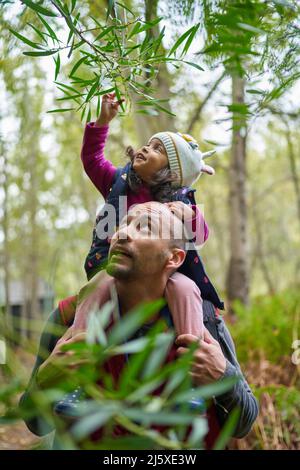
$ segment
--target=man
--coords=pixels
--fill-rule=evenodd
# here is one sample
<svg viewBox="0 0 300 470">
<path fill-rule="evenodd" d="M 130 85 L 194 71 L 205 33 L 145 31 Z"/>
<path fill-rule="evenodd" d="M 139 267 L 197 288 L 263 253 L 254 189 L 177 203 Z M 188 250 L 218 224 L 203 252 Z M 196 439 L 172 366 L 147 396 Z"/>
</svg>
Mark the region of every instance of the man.
<svg viewBox="0 0 300 470">
<path fill-rule="evenodd" d="M 107 271 L 114 278 L 121 316 L 141 303 L 153 301 L 163 297 L 168 278 L 181 266 L 185 259 L 184 240 L 176 235 L 182 232 L 182 223 L 165 204 L 150 202 L 133 207 L 122 221 L 111 241 Z M 219 426 L 223 426 L 229 414 L 234 408 L 239 407 L 240 415 L 233 437 L 243 437 L 249 432 L 258 412 L 257 402 L 241 372 L 236 356 L 232 339 L 222 319 L 216 316 L 212 304 L 210 309 L 205 309 L 204 322 L 206 329 L 204 340 L 199 341 L 199 348 L 195 351 L 191 372 L 193 382 L 196 386 L 221 380 L 226 377 L 241 376 L 231 390 L 215 399 L 215 410 Z M 21 407 L 28 409 L 32 405 L 30 393 L 35 387 L 46 388 L 49 372 L 55 363 L 64 354 L 61 349 L 62 344 L 85 340 L 85 332 L 72 338 L 69 329 L 57 344 L 58 338 L 44 331 L 42 335 L 40 348 L 48 349 L 49 355 L 44 361 L 39 353 L 28 389 L 21 399 Z M 187 346 L 199 338 L 192 335 L 181 335 L 176 339 L 177 355 L 187 353 Z M 39 419 L 26 420 L 27 427 L 36 434 L 43 435 L 52 429 L 39 429 Z M 62 325 L 63 321 L 56 310 L 48 322 Z M 97 282 L 101 282 L 101 271 L 97 276 Z M 168 238 L 162 235 L 168 233 Z"/>
</svg>

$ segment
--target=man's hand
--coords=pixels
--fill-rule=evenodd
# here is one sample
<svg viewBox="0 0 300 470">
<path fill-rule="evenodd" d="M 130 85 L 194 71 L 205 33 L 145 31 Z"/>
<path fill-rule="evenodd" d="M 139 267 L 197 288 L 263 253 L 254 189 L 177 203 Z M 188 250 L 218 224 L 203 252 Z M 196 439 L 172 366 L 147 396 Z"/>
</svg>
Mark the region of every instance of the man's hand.
<svg viewBox="0 0 300 470">
<path fill-rule="evenodd" d="M 48 358 L 43 362 L 39 368 L 37 376 L 37 383 L 40 388 L 47 388 L 56 381 L 60 379 L 64 376 L 64 367 L 64 363 L 65 359 L 74 355 L 74 351 L 62 351 L 63 346 L 78 342 L 84 342 L 86 339 L 86 332 L 81 332 L 73 336 L 72 337 L 73 327 L 69 328 L 58 342 Z M 75 361 L 68 363 L 68 369 L 73 369 L 86 362 L 85 360 Z"/>
<path fill-rule="evenodd" d="M 177 353 L 179 356 L 186 353 L 188 351 L 187 346 L 195 342 L 199 342 L 199 348 L 194 353 L 194 358 L 190 374 L 195 385 L 197 386 L 214 382 L 221 378 L 225 371 L 226 367 L 226 360 L 219 344 L 212 336 L 206 328 L 204 328 L 204 336 L 203 340 L 199 340 L 196 336 L 189 334 L 179 335 L 175 342 L 178 347 Z"/>
<path fill-rule="evenodd" d="M 180 201 L 176 201 L 172 202 L 166 203 L 170 210 L 176 216 L 183 222 L 187 221 L 191 219 L 195 216 L 195 213 L 191 206 L 188 205 Z"/>
<path fill-rule="evenodd" d="M 107 124 L 117 115 L 119 106 L 124 100 L 124 99 L 119 100 L 121 101 L 116 101 L 115 98 L 115 92 L 114 92 L 107 94 L 103 95 L 100 115 L 97 120 L 95 124 L 96 127 L 100 127 Z"/>
</svg>

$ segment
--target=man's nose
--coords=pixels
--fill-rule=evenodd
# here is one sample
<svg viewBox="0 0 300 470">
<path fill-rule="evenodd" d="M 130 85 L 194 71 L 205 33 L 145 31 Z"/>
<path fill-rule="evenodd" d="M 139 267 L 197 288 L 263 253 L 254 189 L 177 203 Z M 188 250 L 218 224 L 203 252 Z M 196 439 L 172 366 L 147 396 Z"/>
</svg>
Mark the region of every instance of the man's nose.
<svg viewBox="0 0 300 470">
<path fill-rule="evenodd" d="M 131 241 L 132 239 L 132 229 L 131 231 L 130 226 L 127 225 L 122 227 L 121 227 L 116 234 L 117 239 L 120 240 L 124 240 Z"/>
<path fill-rule="evenodd" d="M 149 147 L 145 145 L 142 147 L 142 152 L 143 150 L 146 154 L 148 152 L 148 148 L 146 147 Z"/>
</svg>

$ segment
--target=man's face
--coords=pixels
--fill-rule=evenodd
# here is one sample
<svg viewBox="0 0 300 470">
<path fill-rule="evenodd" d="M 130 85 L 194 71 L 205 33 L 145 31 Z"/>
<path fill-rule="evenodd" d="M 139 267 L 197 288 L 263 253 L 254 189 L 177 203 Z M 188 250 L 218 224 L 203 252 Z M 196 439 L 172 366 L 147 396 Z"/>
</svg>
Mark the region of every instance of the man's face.
<svg viewBox="0 0 300 470">
<path fill-rule="evenodd" d="M 173 224 L 180 223 L 178 219 L 174 221 L 176 218 L 167 207 L 159 203 L 154 203 L 149 203 L 138 205 L 129 211 L 127 216 L 122 219 L 118 230 L 113 236 L 111 240 L 107 269 L 108 273 L 117 279 L 141 279 L 145 277 L 161 275 L 164 271 L 169 256 L 171 252 L 170 238 L 168 234 Z"/>
</svg>

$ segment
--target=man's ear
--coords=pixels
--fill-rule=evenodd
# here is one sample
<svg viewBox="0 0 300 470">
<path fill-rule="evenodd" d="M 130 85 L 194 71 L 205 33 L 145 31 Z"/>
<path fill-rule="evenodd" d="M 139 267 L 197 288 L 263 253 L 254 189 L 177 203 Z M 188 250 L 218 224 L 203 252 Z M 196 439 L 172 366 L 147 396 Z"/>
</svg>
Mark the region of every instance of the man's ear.
<svg viewBox="0 0 300 470">
<path fill-rule="evenodd" d="M 186 254 L 184 250 L 179 248 L 172 248 L 170 251 L 170 255 L 166 263 L 166 268 L 172 270 L 177 270 L 183 263 L 185 259 L 186 255 Z"/>
</svg>

